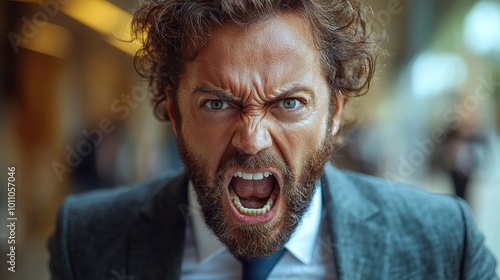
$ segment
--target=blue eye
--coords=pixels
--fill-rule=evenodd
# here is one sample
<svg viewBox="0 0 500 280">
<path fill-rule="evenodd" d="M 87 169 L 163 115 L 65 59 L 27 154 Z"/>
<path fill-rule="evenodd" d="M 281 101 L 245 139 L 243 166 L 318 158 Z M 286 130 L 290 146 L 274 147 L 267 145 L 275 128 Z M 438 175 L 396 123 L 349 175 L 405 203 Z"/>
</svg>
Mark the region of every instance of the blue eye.
<svg viewBox="0 0 500 280">
<path fill-rule="evenodd" d="M 284 98 L 280 103 L 280 104 L 283 108 L 290 109 L 294 109 L 298 107 L 301 104 L 299 100 L 295 98 Z"/>
<path fill-rule="evenodd" d="M 202 104 L 212 110 L 221 110 L 227 108 L 228 108 L 229 104 L 226 102 L 222 100 L 209 100 L 205 102 Z"/>
</svg>

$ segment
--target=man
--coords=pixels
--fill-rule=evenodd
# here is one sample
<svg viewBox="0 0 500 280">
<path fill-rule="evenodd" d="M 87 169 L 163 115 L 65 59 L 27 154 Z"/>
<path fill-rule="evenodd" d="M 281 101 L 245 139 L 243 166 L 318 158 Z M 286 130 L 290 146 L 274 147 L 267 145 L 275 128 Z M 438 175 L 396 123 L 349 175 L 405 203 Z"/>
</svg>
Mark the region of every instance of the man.
<svg viewBox="0 0 500 280">
<path fill-rule="evenodd" d="M 61 208 L 57 229 L 49 245 L 52 256 L 51 268 L 54 279 L 108 279 L 114 273 L 132 279 L 322 279 L 494 279 L 495 261 L 483 244 L 483 238 L 474 226 L 470 212 L 464 202 L 451 196 L 432 195 L 414 188 L 362 175 L 337 170 L 326 161 L 332 152 L 341 126 L 342 109 L 346 100 L 367 90 L 374 71 L 375 50 L 360 2 L 351 0 L 319 1 L 274 1 L 270 0 L 224 1 L 165 1 L 146 1 L 135 14 L 133 27 L 137 34 L 146 34 L 143 47 L 136 57 L 138 69 L 152 84 L 155 106 L 171 123 L 178 141 L 179 152 L 187 171 L 175 177 L 167 176 L 138 186 L 68 198 Z"/>
</svg>

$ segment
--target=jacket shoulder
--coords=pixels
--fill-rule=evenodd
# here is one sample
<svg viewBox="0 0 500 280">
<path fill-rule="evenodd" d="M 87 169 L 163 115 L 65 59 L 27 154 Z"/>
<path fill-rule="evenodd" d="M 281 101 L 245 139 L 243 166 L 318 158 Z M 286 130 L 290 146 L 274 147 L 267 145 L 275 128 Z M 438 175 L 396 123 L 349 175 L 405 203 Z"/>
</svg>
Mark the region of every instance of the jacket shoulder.
<svg viewBox="0 0 500 280">
<path fill-rule="evenodd" d="M 48 245 L 51 255 L 50 265 L 53 279 L 94 279 L 98 276 L 110 275 L 110 268 L 117 268 L 126 267 L 126 257 L 130 246 L 129 239 L 139 228 L 151 228 L 172 216 L 177 215 L 179 211 L 172 211 L 164 205 L 173 204 L 177 201 L 182 201 L 185 179 L 184 173 L 176 177 L 171 174 L 167 174 L 156 179 L 144 183 L 107 190 L 99 190 L 77 195 L 69 196 L 63 203 L 60 209 L 56 229 L 50 240 Z M 102 266 L 95 266 L 96 259 L 100 262 Z"/>
<path fill-rule="evenodd" d="M 453 251 L 459 253 L 465 239 L 465 228 L 473 224 L 468 208 L 459 198 L 451 195 L 430 193 L 418 187 L 358 173 L 348 171 L 332 170 L 333 176 L 330 176 L 330 195 L 335 205 L 335 211 L 344 213 L 336 214 L 346 221 L 368 221 L 375 226 L 388 232 L 395 248 L 399 246 L 404 250 L 413 248 L 417 244 L 424 247 L 437 249 L 441 248 L 445 251 Z"/>
<path fill-rule="evenodd" d="M 97 190 L 86 193 L 68 196 L 61 209 L 68 212 L 70 221 L 74 221 L 83 226 L 87 226 L 86 224 L 91 223 L 98 224 L 104 222 L 115 226 L 119 224 L 129 224 L 134 222 L 137 214 L 137 210 L 147 206 L 158 192 L 167 185 L 172 178 L 172 175 L 165 175 L 158 178 L 145 182 L 132 185 L 121 186 L 116 188 L 110 189 Z"/>
<path fill-rule="evenodd" d="M 338 204 L 336 210 L 345 211 L 352 214 L 341 216 L 350 223 L 356 220 L 367 223 L 381 231 L 387 233 L 391 262 L 396 267 L 405 267 L 414 272 L 420 271 L 419 275 L 433 274 L 440 279 L 462 278 L 467 279 L 495 279 L 495 260 L 484 244 L 484 238 L 475 225 L 471 211 L 465 201 L 453 195 L 430 193 L 418 187 L 358 173 L 331 169 L 330 181 L 330 195 L 333 201 Z M 342 199 L 334 198 L 340 193 Z M 351 209 L 365 209 L 360 211 Z"/>
<path fill-rule="evenodd" d="M 375 205 L 385 214 L 390 215 L 407 216 L 413 219 L 421 219 L 423 223 L 427 223 L 432 224 L 437 219 L 441 219 L 445 222 L 457 222 L 463 219 L 462 210 L 464 202 L 460 199 L 453 195 L 432 193 L 425 190 L 419 187 L 372 176 L 348 171 L 341 171 L 360 197 Z"/>
</svg>

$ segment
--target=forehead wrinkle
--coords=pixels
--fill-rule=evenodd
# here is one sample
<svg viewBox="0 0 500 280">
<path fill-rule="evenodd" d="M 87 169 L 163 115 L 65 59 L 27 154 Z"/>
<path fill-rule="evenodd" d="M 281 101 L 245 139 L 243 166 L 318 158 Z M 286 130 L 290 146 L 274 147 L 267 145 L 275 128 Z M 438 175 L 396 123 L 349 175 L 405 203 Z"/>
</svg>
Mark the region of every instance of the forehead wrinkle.
<svg viewBox="0 0 500 280">
<path fill-rule="evenodd" d="M 198 84 L 206 84 L 212 87 L 221 89 L 230 96 L 252 106 L 259 105 L 279 95 L 288 84 L 295 82 L 307 85 L 313 88 L 316 80 L 317 72 L 321 72 L 320 67 L 315 67 L 319 62 L 319 52 L 313 42 L 308 21 L 300 16 L 302 20 L 294 21 L 297 17 L 291 13 L 280 15 L 273 19 L 255 24 L 244 28 L 233 25 L 225 25 L 214 28 L 213 36 L 206 47 L 202 49 L 195 59 L 198 71 L 201 75 L 194 77 Z M 283 20 L 294 27 L 286 26 Z"/>
<path fill-rule="evenodd" d="M 258 69 L 269 69 L 269 66 L 279 66 L 276 62 L 284 63 L 291 54 L 296 58 L 303 58 L 309 51 L 318 52 L 317 46 L 315 46 L 309 23 L 303 16 L 295 13 L 289 13 L 280 15 L 274 18 L 245 27 L 240 27 L 233 24 L 228 24 L 214 28 L 213 32 L 213 36 L 209 43 L 199 54 L 200 57 L 206 56 L 222 70 L 221 66 L 228 67 L 224 70 L 235 70 L 247 69 L 248 71 Z M 213 50 L 217 50 L 217 53 L 213 54 Z M 243 60 L 245 65 L 240 65 Z M 229 54 L 221 56 L 221 53 Z M 278 20 L 279 16 L 283 21 Z M 292 25 L 291 27 L 284 24 Z"/>
<path fill-rule="evenodd" d="M 317 75 L 317 71 L 301 73 L 303 71 L 296 71 L 296 68 L 289 65 L 284 65 L 277 70 L 274 69 L 277 64 L 271 64 L 267 71 L 263 73 L 256 71 L 251 72 L 246 69 L 238 72 L 249 73 L 245 75 L 241 73 L 234 75 L 238 70 L 227 70 L 228 74 L 219 75 L 219 80 L 224 89 L 228 89 L 231 94 L 239 99 L 243 103 L 255 103 L 268 102 L 279 96 L 284 92 L 294 92 L 303 91 L 314 92 L 314 82 Z M 280 65 L 285 63 L 276 63 Z"/>
</svg>

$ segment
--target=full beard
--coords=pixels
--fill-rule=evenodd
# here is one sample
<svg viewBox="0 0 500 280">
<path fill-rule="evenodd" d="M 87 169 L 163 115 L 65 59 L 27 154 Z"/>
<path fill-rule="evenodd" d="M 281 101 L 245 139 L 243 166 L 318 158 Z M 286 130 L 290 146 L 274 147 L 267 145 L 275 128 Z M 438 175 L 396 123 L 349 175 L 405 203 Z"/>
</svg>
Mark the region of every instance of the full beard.
<svg viewBox="0 0 500 280">
<path fill-rule="evenodd" d="M 324 166 L 333 149 L 333 135 L 326 137 L 319 149 L 309 154 L 304 161 L 301 174 L 294 174 L 283 159 L 271 149 L 265 150 L 253 155 L 244 154 L 237 151 L 223 158 L 213 179 L 211 180 L 204 163 L 193 154 L 187 147 L 182 136 L 178 137 L 178 145 L 179 153 L 186 167 L 190 179 L 193 183 L 205 222 L 213 232 L 232 254 L 239 258 L 248 260 L 261 257 L 269 256 L 283 247 L 299 224 L 303 215 L 309 206 L 315 191 L 315 186 L 323 172 Z M 229 210 L 225 211 L 222 203 L 226 186 L 223 181 L 227 170 L 233 167 L 239 167 L 243 169 L 253 169 L 273 167 L 279 169 L 283 177 L 284 186 L 279 186 L 283 194 L 284 209 L 269 223 L 262 225 L 245 225 L 232 222 Z"/>
</svg>

